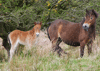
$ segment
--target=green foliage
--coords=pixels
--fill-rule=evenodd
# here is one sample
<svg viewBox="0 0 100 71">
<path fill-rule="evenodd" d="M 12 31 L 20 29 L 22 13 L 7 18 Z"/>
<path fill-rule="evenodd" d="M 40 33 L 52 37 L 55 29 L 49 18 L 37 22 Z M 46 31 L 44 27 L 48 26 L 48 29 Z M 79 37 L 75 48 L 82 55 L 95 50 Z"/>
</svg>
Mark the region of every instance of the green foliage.
<svg viewBox="0 0 100 71">
<path fill-rule="evenodd" d="M 49 26 L 48 25 L 47 23 L 57 19 L 64 19 L 74 22 L 80 22 L 83 18 L 84 17 L 86 12 L 84 11 L 87 9 L 95 9 L 99 14 L 100 8 L 99 10 L 100 2 L 99 0 L 94 0 L 96 1 L 92 0 L 1 0 L 0 3 L 0 10 L 1 8 L 0 15 L 0 22 L 3 21 L 2 25 L 3 23 L 8 24 L 8 26 L 7 27 L 3 26 L 4 30 L 6 28 L 10 28 L 7 31 L 3 30 L 7 33 L 13 31 L 15 29 L 23 30 L 25 31 L 30 29 L 34 26 L 34 22 L 37 21 L 42 21 L 43 25 L 42 24 L 42 28 Z M 99 27 L 100 27 L 99 21 L 100 21 L 98 17 L 97 22 L 97 27 L 96 29 L 99 33 L 100 31 Z"/>
</svg>

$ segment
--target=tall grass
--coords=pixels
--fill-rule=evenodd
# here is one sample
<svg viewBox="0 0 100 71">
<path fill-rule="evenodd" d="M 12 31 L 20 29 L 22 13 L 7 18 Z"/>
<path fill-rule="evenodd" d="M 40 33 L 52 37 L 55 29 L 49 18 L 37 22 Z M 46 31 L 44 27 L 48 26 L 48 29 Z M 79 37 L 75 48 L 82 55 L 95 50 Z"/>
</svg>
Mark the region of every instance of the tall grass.
<svg viewBox="0 0 100 71">
<path fill-rule="evenodd" d="M 7 53 L 6 50 L 0 50 L 0 71 L 5 71 L 9 70 L 14 71 L 100 71 L 100 45 L 99 43 L 100 37 L 97 37 L 95 41 L 94 40 L 93 48 L 93 52 L 89 57 L 87 51 L 87 46 L 85 49 L 85 53 L 83 58 L 80 58 L 79 55 L 79 47 L 73 47 L 66 45 L 67 46 L 62 48 L 67 52 L 68 52 L 68 54 L 60 57 L 55 53 L 49 52 L 51 51 L 47 52 L 48 50 L 49 49 L 42 50 L 43 48 L 41 47 L 37 47 L 39 46 L 34 47 L 30 50 L 28 52 L 25 48 L 23 49 L 22 50 L 22 46 L 18 49 L 17 54 L 15 54 L 12 61 L 10 62 L 12 63 L 8 63 L 6 60 L 7 56 L 6 58 Z"/>
</svg>

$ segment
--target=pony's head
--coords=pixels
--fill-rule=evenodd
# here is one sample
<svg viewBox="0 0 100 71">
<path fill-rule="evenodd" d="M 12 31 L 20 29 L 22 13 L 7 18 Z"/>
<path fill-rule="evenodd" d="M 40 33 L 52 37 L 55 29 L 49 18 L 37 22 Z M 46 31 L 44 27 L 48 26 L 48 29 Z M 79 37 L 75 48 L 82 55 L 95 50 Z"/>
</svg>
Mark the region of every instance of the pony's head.
<svg viewBox="0 0 100 71">
<path fill-rule="evenodd" d="M 36 36 L 38 37 L 39 35 L 42 23 L 43 22 L 38 23 L 34 22 L 34 26 L 35 24 L 34 28 Z"/>
<path fill-rule="evenodd" d="M 82 26 L 83 26 L 84 30 L 88 31 L 89 27 L 95 24 L 96 18 L 98 18 L 98 14 L 97 14 L 95 10 L 94 12 L 94 9 L 88 11 L 86 8 L 86 14 L 85 21 Z"/>
</svg>

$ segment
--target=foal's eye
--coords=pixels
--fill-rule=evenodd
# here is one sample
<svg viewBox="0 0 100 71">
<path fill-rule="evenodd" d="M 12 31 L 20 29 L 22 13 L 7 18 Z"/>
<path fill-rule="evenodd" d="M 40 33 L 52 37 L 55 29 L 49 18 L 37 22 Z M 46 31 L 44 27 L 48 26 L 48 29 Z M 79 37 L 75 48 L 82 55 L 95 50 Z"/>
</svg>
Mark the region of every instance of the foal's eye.
<svg viewBox="0 0 100 71">
<path fill-rule="evenodd" d="M 89 18 L 92 20 L 93 18 L 94 17 Z"/>
</svg>

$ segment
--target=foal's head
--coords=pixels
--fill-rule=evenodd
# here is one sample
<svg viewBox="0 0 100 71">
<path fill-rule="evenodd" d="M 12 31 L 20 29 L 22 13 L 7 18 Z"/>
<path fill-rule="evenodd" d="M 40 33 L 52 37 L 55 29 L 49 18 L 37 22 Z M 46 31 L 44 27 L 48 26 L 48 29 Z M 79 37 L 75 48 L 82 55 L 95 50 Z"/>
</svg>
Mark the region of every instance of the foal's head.
<svg viewBox="0 0 100 71">
<path fill-rule="evenodd" d="M 89 27 L 95 24 L 96 18 L 98 18 L 98 13 L 97 15 L 96 11 L 92 10 L 94 9 L 88 11 L 86 8 L 86 13 L 85 22 L 83 23 L 83 27 L 87 32 L 89 28 Z"/>
<path fill-rule="evenodd" d="M 39 35 L 42 23 L 43 22 L 38 23 L 34 22 L 34 26 L 35 24 L 34 28 L 36 36 L 38 37 Z"/>
</svg>

